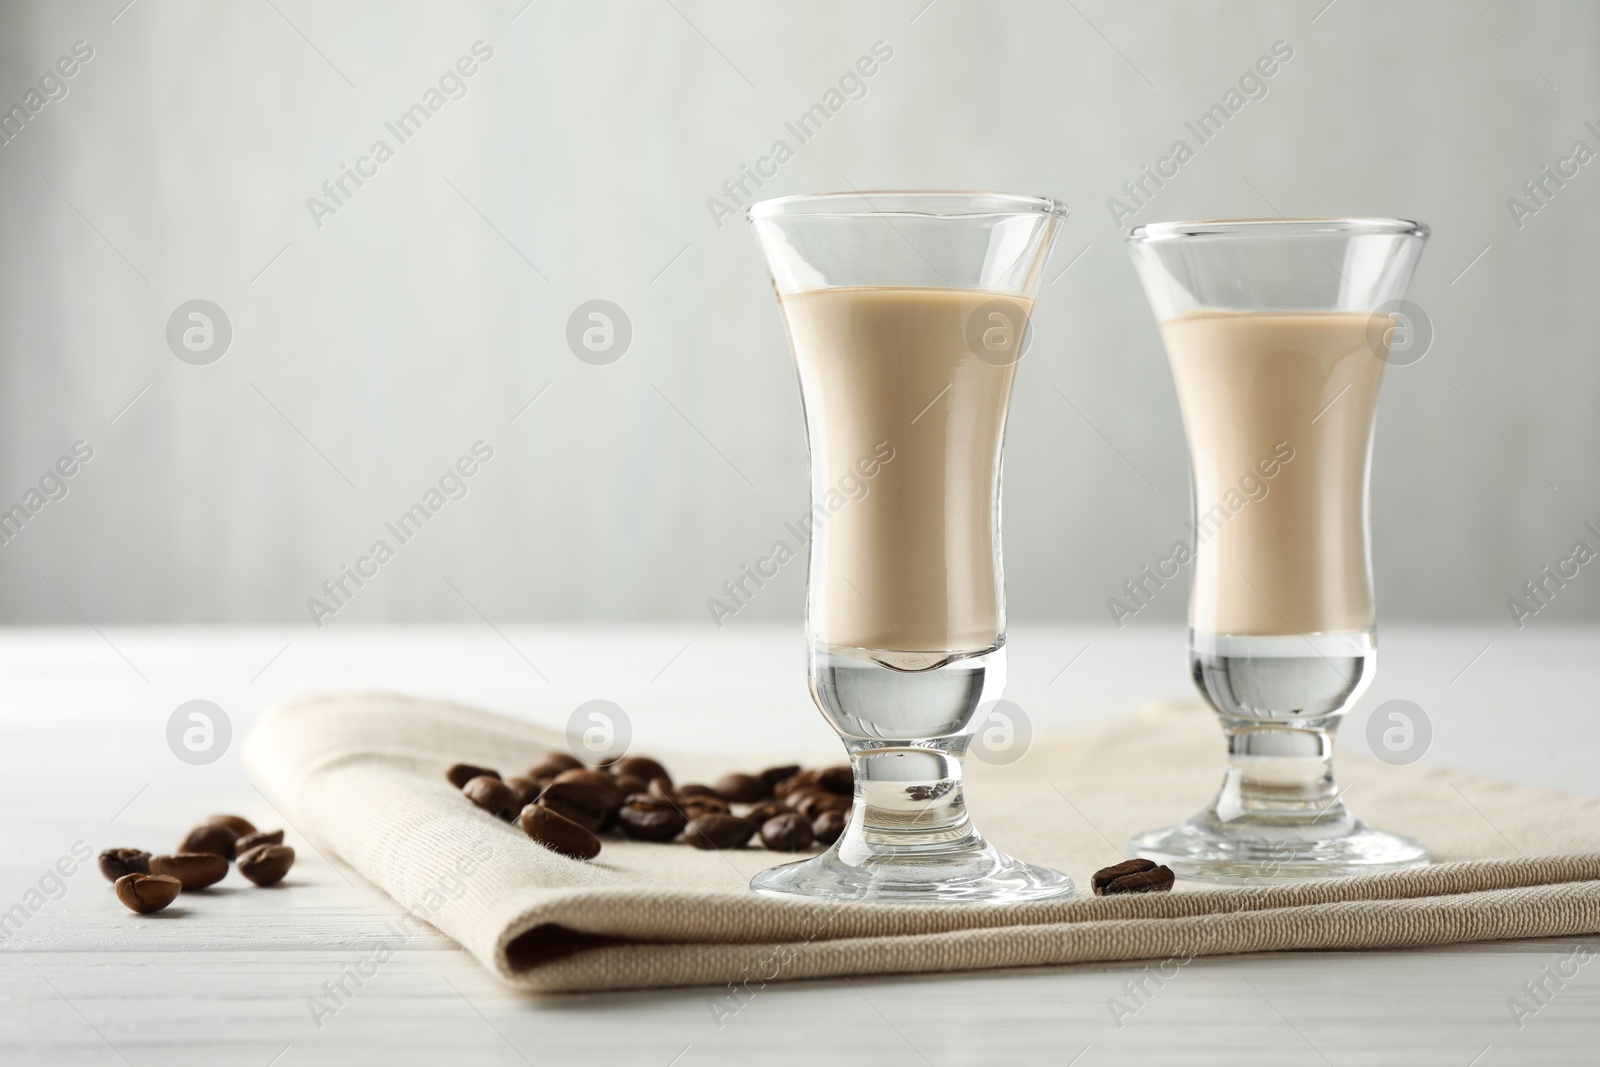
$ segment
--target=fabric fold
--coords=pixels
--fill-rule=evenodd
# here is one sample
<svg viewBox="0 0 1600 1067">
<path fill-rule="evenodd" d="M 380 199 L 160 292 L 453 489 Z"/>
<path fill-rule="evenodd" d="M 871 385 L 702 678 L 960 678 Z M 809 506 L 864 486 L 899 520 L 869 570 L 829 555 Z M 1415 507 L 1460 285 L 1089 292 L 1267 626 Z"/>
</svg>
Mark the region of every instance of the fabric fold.
<svg viewBox="0 0 1600 1067">
<path fill-rule="evenodd" d="M 506 982 L 536 990 L 565 991 L 756 983 L 821 976 L 921 972 L 1138 959 L 1186 961 L 1197 956 L 1273 950 L 1390 948 L 1501 938 L 1576 936 L 1600 931 L 1600 801 L 1488 781 L 1435 768 L 1397 768 L 1340 754 L 1340 769 L 1353 805 L 1367 821 L 1424 839 L 1438 862 L 1429 867 L 1339 880 L 1220 888 L 1182 881 L 1174 893 L 1101 898 L 1087 896 L 1087 874 L 1122 857 L 1110 842 L 1193 813 L 1214 790 L 1221 763 L 1215 721 L 1196 705 L 1159 705 L 1036 740 L 1024 759 L 1007 768 L 973 767 L 969 792 L 980 827 L 1007 852 L 1069 872 L 1080 884 L 1079 899 L 992 907 L 814 903 L 758 898 L 744 887 L 756 870 L 797 857 L 753 848 L 717 852 L 607 838 L 601 856 L 586 864 L 551 853 L 464 800 L 444 779 L 444 767 L 461 760 L 517 773 L 563 743 L 560 736 L 530 724 L 453 704 L 375 693 L 307 697 L 272 709 L 250 739 L 246 757 L 253 778 L 294 824 L 409 910 L 457 941 Z M 763 764 L 654 752 L 683 781 Z"/>
</svg>

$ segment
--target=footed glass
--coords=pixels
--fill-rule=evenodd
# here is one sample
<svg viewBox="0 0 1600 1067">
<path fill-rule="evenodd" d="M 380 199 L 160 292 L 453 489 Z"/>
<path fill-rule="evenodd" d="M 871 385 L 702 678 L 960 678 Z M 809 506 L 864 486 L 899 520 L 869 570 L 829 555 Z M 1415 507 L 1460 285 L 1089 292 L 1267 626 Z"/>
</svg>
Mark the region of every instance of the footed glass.
<svg viewBox="0 0 1600 1067">
<path fill-rule="evenodd" d="M 1332 774 L 1333 741 L 1340 720 L 1371 682 L 1376 665 L 1376 635 L 1370 563 L 1368 482 L 1375 411 L 1384 366 L 1398 353 L 1413 313 L 1402 300 L 1429 232 L 1421 224 L 1395 219 L 1275 219 L 1161 224 L 1137 227 L 1129 237 L 1133 258 L 1161 331 L 1175 379 L 1191 453 L 1193 506 L 1189 663 L 1195 683 L 1219 717 L 1226 738 L 1227 766 L 1221 790 L 1210 806 L 1186 822 L 1133 836 L 1128 853 L 1166 863 L 1179 875 L 1225 881 L 1341 876 L 1426 864 L 1428 852 L 1418 841 L 1366 826 L 1348 810 Z"/>
<path fill-rule="evenodd" d="M 1005 675 L 1005 612 L 999 522 L 1001 454 L 1009 399 L 1040 275 L 1066 209 L 1053 200 L 996 194 L 870 192 L 781 198 L 754 204 L 748 214 L 768 266 L 799 375 L 809 445 L 811 500 L 807 614 L 810 689 L 818 708 L 844 741 L 855 775 L 855 795 L 847 830 L 823 855 L 760 872 L 750 887 L 770 895 L 877 901 L 1015 901 L 1073 894 L 1068 876 L 1008 857 L 983 840 L 968 815 L 961 766 L 984 704 L 999 698 Z"/>
</svg>

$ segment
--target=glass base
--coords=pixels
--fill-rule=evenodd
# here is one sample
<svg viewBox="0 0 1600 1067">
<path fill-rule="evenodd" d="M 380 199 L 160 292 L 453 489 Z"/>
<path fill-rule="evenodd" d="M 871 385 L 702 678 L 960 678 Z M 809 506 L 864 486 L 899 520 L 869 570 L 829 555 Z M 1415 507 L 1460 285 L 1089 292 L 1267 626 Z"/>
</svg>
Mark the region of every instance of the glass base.
<svg viewBox="0 0 1600 1067">
<path fill-rule="evenodd" d="M 1197 685 L 1218 714 L 1227 744 L 1227 767 L 1219 794 L 1207 809 L 1182 824 L 1135 835 L 1128 843 L 1129 854 L 1168 865 L 1180 877 L 1230 883 L 1301 881 L 1395 870 L 1427 864 L 1429 855 L 1421 842 L 1366 826 L 1348 810 L 1332 773 L 1334 734 L 1346 710 L 1370 684 L 1376 665 L 1375 631 L 1298 635 L 1227 635 L 1191 631 L 1190 667 Z"/>
<path fill-rule="evenodd" d="M 1076 888 L 1068 875 L 1011 858 L 974 835 L 971 847 L 959 849 L 908 849 L 898 853 L 880 852 L 852 863 L 841 854 L 843 841 L 817 857 L 760 871 L 751 881 L 750 889 L 767 896 L 818 898 L 860 902 L 1005 903 L 1073 896 Z"/>
<path fill-rule="evenodd" d="M 813 647 L 810 674 L 813 698 L 840 735 L 850 756 L 854 787 L 853 806 L 842 837 L 822 855 L 762 871 L 751 880 L 751 890 L 765 895 L 850 902 L 1001 903 L 1074 896 L 1073 880 L 1060 872 L 1019 861 L 996 850 L 975 829 L 967 811 L 961 765 L 974 729 L 977 710 L 1002 690 L 1006 668 L 1003 641 L 990 647 L 964 652 Z"/>
<path fill-rule="evenodd" d="M 1346 814 L 1334 827 L 1319 822 L 1311 825 L 1275 824 L 1268 821 L 1221 822 L 1212 808 L 1179 825 L 1134 835 L 1128 843 L 1128 854 L 1166 864 L 1180 877 L 1230 883 L 1301 881 L 1373 873 L 1425 865 L 1430 861 L 1425 846 L 1413 839 L 1366 826 L 1362 821 Z"/>
</svg>

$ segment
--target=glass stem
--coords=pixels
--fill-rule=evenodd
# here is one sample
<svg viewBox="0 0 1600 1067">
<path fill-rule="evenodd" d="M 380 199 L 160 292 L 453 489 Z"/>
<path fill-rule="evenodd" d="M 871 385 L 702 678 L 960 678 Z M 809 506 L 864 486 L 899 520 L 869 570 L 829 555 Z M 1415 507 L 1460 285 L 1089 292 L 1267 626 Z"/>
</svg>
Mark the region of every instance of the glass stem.
<svg viewBox="0 0 1600 1067">
<path fill-rule="evenodd" d="M 848 862 L 906 852 L 953 851 L 982 845 L 967 814 L 962 781 L 962 760 L 969 739 L 962 737 L 934 741 L 900 742 L 845 739 L 855 777 L 854 805 L 849 824 L 839 847 L 841 858 Z"/>
<path fill-rule="evenodd" d="M 1245 816 L 1262 816 L 1284 824 L 1317 823 L 1335 826 L 1348 817 L 1333 778 L 1332 760 L 1334 736 L 1339 718 L 1329 717 L 1310 724 L 1290 726 L 1224 717 L 1223 723 L 1227 739 L 1228 765 L 1224 784 L 1216 803 L 1217 815 L 1224 823 Z"/>
</svg>

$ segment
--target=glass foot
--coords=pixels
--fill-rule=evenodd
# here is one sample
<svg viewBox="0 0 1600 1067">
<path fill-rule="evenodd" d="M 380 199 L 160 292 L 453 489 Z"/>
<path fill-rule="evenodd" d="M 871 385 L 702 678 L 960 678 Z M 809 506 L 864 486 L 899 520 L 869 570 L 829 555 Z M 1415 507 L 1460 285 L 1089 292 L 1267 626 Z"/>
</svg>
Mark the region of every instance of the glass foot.
<svg viewBox="0 0 1600 1067">
<path fill-rule="evenodd" d="M 1417 840 L 1369 827 L 1348 814 L 1333 825 L 1295 823 L 1275 825 L 1265 818 L 1223 823 L 1211 809 L 1179 825 L 1135 835 L 1128 843 L 1128 854 L 1168 865 L 1178 876 L 1217 882 L 1242 883 L 1298 881 L 1372 873 L 1428 864 L 1428 850 Z"/>
<path fill-rule="evenodd" d="M 976 903 L 1004 903 L 1073 896 L 1076 888 L 1068 875 L 1011 858 L 980 839 L 960 850 L 907 849 L 906 854 L 894 855 L 877 850 L 853 863 L 843 855 L 844 838 L 830 850 L 807 860 L 770 868 L 757 874 L 749 885 L 753 891 L 771 896 L 867 902 Z"/>
</svg>

